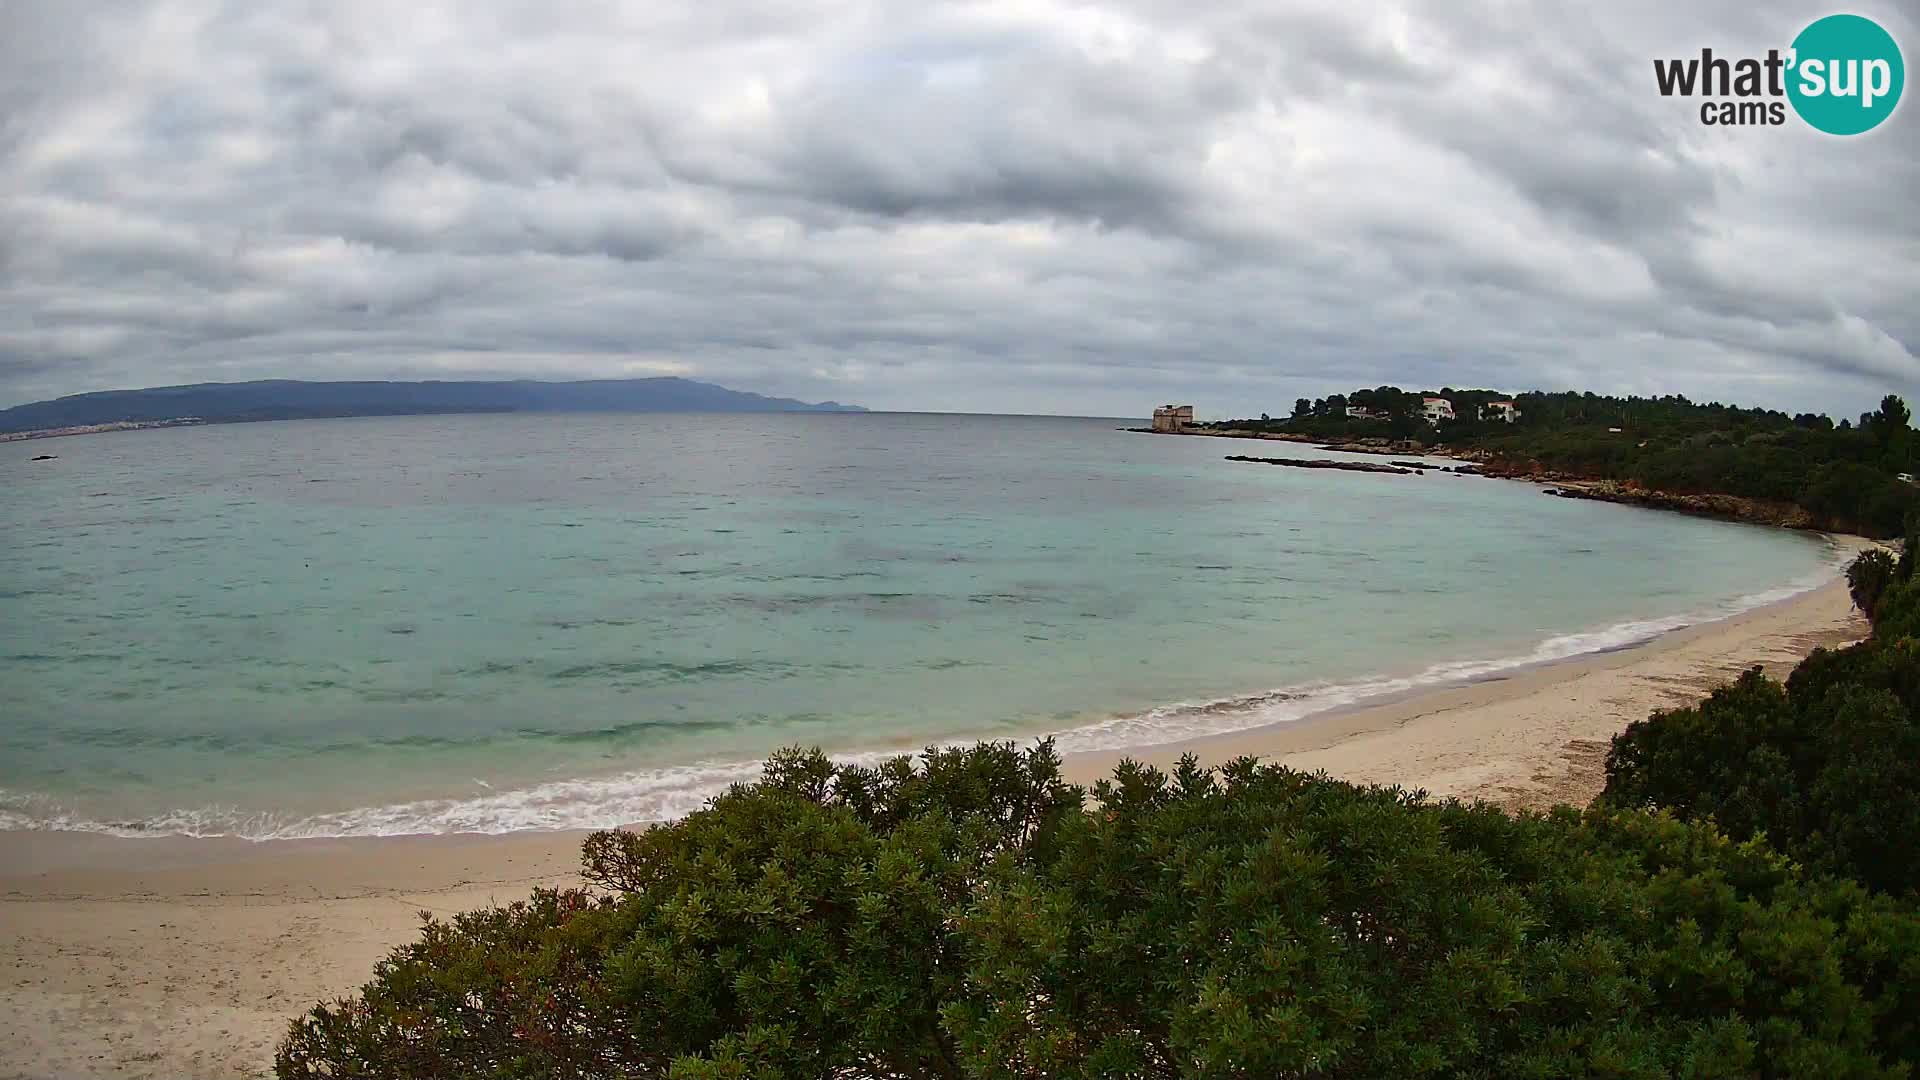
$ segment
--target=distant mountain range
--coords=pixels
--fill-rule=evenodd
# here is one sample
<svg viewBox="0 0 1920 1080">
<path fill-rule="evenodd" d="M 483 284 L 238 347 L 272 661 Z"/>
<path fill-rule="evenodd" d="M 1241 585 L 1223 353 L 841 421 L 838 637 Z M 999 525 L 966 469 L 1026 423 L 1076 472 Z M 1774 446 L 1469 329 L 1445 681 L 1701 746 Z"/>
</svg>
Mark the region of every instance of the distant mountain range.
<svg viewBox="0 0 1920 1080">
<path fill-rule="evenodd" d="M 149 422 L 191 417 L 212 423 L 362 416 L 494 412 L 865 412 L 865 408 L 831 402 L 811 403 L 750 393 L 676 377 L 556 382 L 527 381 L 315 382 L 284 380 L 202 384 L 85 393 L 0 410 L 0 433 L 122 422 Z"/>
</svg>

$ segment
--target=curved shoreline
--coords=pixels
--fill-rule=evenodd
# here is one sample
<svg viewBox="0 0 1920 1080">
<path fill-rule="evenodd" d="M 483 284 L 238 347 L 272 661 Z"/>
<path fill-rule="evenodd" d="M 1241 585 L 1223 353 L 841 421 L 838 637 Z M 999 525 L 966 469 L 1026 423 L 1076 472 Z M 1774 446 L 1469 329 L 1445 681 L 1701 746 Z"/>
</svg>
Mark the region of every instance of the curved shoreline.
<svg viewBox="0 0 1920 1080">
<path fill-rule="evenodd" d="M 1840 559 L 1821 583 L 1765 590 L 1742 600 L 1767 599 L 1720 614 L 1693 614 L 1618 623 L 1596 630 L 1545 638 L 1528 653 L 1436 664 L 1416 673 L 1305 684 L 1239 697 L 1173 704 L 1015 739 L 1055 738 L 1071 777 L 1086 784 L 1107 774 L 1122 758 L 1167 768 L 1188 752 L 1213 765 L 1245 754 L 1327 771 L 1360 782 L 1422 788 L 1438 796 L 1487 797 L 1484 790 L 1444 783 L 1408 763 L 1365 763 L 1339 754 L 1320 764 L 1305 759 L 1389 729 L 1406 730 L 1417 717 L 1492 709 L 1523 701 L 1552 717 L 1597 706 L 1578 693 L 1552 703 L 1531 700 L 1546 691 L 1562 691 L 1597 674 L 1616 673 L 1688 684 L 1684 692 L 1633 695 L 1607 704 L 1628 710 L 1620 728 L 1655 709 L 1690 704 L 1750 666 L 1786 669 L 1816 647 L 1849 643 L 1865 636 L 1868 626 L 1853 608 L 1840 568 L 1847 557 L 1876 543 L 1852 536 L 1829 535 Z M 500 799 L 539 798 L 565 788 L 569 806 L 599 806 L 611 815 L 589 823 L 560 822 L 545 826 L 415 829 L 409 811 L 446 812 L 450 825 L 475 799 L 388 804 L 294 820 L 277 836 L 140 829 L 87 821 L 24 828 L 0 824 L 0 880 L 53 865 L 100 865 L 90 853 L 113 850 L 112 866 L 152 867 L 201 863 L 197 849 L 217 862 L 242 854 L 313 846 L 577 836 L 596 828 L 637 827 L 681 816 L 736 781 L 751 780 L 760 769 L 758 761 L 698 762 L 659 770 L 672 778 L 638 797 L 623 788 L 642 774 L 558 781 L 499 793 Z M 835 760 L 867 762 L 918 752 L 919 745 L 833 752 Z M 365 831 L 326 831 L 336 819 L 352 819 L 357 830 L 363 816 L 377 827 Z M 670 813 L 647 816 L 628 813 L 639 802 L 670 804 Z M 1201 718 L 1183 730 L 1168 721 L 1183 715 Z M 938 745 L 969 745 L 976 737 L 957 737 Z M 1703 668 L 1678 674 L 1666 670 L 1691 664 Z M 51 856 L 70 843 L 74 858 Z M 1557 652 L 1571 642 L 1598 646 Z M 152 848 L 155 859 L 135 855 Z"/>
<path fill-rule="evenodd" d="M 1168 770 L 1187 752 L 1209 766 L 1247 755 L 1360 783 L 1396 785 L 1440 797 L 1482 799 L 1516 809 L 1542 809 L 1564 801 L 1585 806 L 1604 786 L 1603 760 L 1611 736 L 1656 710 L 1689 706 L 1754 665 L 1779 678 L 1816 648 L 1847 645 L 1866 637 L 1867 624 L 1854 608 L 1843 578 L 1794 596 L 1721 619 L 1687 626 L 1629 646 L 1531 665 L 1488 679 L 1389 695 L 1323 712 L 1310 718 L 1155 746 L 1076 753 L 1065 757 L 1069 777 L 1085 784 L 1109 773 L 1123 757 Z"/>
<path fill-rule="evenodd" d="M 1173 702 L 1086 720 L 1061 729 L 954 735 L 938 745 L 967 745 L 979 739 L 1055 739 L 1062 754 L 1113 763 L 1123 756 L 1169 763 L 1184 749 L 1204 750 L 1219 739 L 1237 737 L 1251 752 L 1265 757 L 1299 744 L 1303 728 L 1316 729 L 1340 717 L 1426 693 L 1517 678 L 1540 668 L 1623 652 L 1796 599 L 1839 578 L 1850 555 L 1871 543 L 1860 538 L 1828 535 L 1829 554 L 1822 568 L 1785 584 L 1680 613 L 1625 621 L 1545 637 L 1516 652 L 1431 663 L 1423 668 L 1299 683 L 1216 699 Z M 702 760 L 640 770 L 553 779 L 480 795 L 423 798 L 296 815 L 215 807 L 176 809 L 138 820 L 92 820 L 47 803 L 36 815 L 21 805 L 0 809 L 0 838 L 12 833 L 108 837 L 143 842 L 162 840 L 275 842 L 437 836 L 506 835 L 632 826 L 684 816 L 733 783 L 757 778 L 761 759 L 747 760 Z M 869 763 L 922 750 L 924 743 L 883 743 L 831 751 L 836 760 Z"/>
<path fill-rule="evenodd" d="M 1788 604 L 1844 580 L 1845 565 L 1874 542 L 1852 536 L 1824 534 L 1832 552 L 1831 561 L 1821 570 L 1783 585 L 1723 602 L 1718 608 L 1619 622 L 1588 630 L 1557 634 L 1539 640 L 1528 652 L 1436 663 L 1414 673 L 1369 676 L 1338 682 L 1299 684 L 1245 697 L 1160 706 L 1141 713 L 1048 733 L 1060 743 L 1063 755 L 1099 753 L 1141 756 L 1177 746 L 1188 746 L 1234 736 L 1259 738 L 1261 733 L 1291 729 L 1434 692 L 1511 679 L 1549 667 L 1589 660 L 1653 645 L 1676 634 L 1698 633 L 1756 612 Z M 1261 714 L 1285 702 L 1304 707 L 1287 715 L 1166 737 L 1170 719 L 1185 714 L 1208 717 Z M 1109 745 L 1080 745 L 1104 731 L 1124 733 Z M 1127 738 L 1127 731 L 1155 737 Z"/>
<path fill-rule="evenodd" d="M 12 1038 L 0 1041 L 0 1077 L 70 1075 L 239 1077 L 263 1075 L 288 1020 L 314 1003 L 355 989 L 386 950 L 415 936 L 422 909 L 441 915 L 519 899 L 532 887 L 576 885 L 580 831 L 267 841 L 173 837 L 129 839 L 93 834 L 36 831 L 0 833 L 0 1004 L 11 1020 Z M 1504 672 L 1497 678 L 1376 698 L 1301 719 L 1152 747 L 1078 752 L 1065 756 L 1068 775 L 1082 783 L 1102 776 L 1123 756 L 1166 768 L 1187 751 L 1211 765 L 1246 753 L 1359 782 L 1392 784 L 1523 807 L 1589 799 L 1599 788 L 1607 738 L 1655 708 L 1685 705 L 1755 663 L 1778 674 L 1816 647 L 1848 643 L 1866 632 L 1840 580 L 1784 600 L 1615 649 Z"/>
</svg>

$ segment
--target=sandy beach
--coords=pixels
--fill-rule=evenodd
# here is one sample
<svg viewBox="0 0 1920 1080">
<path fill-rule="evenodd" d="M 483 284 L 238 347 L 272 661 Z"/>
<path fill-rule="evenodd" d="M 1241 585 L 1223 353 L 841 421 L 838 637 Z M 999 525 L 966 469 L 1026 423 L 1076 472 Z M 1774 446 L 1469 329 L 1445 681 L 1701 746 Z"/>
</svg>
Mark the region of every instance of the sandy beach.
<svg viewBox="0 0 1920 1080">
<path fill-rule="evenodd" d="M 117 838 L 51 833 L 0 833 L 1 1011 L 0 1077 L 255 1077 L 269 1073 L 273 1048 L 290 1018 L 317 1001 L 354 990 L 385 950 L 411 936 L 423 909 L 442 915 L 523 896 L 531 886 L 573 884 L 579 834 L 274 842 Z M 1386 783 L 1517 807 L 1586 802 L 1600 790 L 1607 739 L 1654 709 L 1685 705 L 1755 663 L 1778 675 L 1814 648 L 1856 641 L 1867 630 L 1839 581 L 1784 602 L 1674 633 L 1637 647 L 1541 666 L 1502 679 L 1421 693 L 1290 724 L 1144 749 L 1075 755 L 1067 761 L 1073 779 L 1090 783 L 1125 755 L 1165 767 L 1188 751 L 1210 764 L 1248 753 L 1357 782 Z"/>
<path fill-rule="evenodd" d="M 1158 746 L 1074 755 L 1066 761 L 1071 779 L 1091 784 L 1126 756 L 1168 770 L 1186 752 L 1211 765 L 1249 754 L 1358 783 L 1395 784 L 1441 797 L 1484 800 L 1515 809 L 1543 809 L 1559 803 L 1586 804 L 1602 790 L 1604 755 L 1611 737 L 1654 710 L 1688 705 L 1756 664 L 1779 678 L 1817 647 L 1847 644 L 1865 637 L 1869 626 L 1852 605 L 1843 582 L 1837 581 L 1789 600 L 1711 623 L 1681 629 L 1636 647 L 1524 669 L 1502 679 L 1416 693 L 1285 724 Z"/>
</svg>

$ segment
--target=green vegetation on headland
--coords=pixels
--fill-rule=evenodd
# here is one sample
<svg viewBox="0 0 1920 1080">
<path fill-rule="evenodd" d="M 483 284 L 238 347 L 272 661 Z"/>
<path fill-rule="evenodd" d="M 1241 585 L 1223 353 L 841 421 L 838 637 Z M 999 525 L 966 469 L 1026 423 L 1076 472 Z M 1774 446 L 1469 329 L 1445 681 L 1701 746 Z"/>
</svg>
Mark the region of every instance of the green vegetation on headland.
<svg viewBox="0 0 1920 1080">
<path fill-rule="evenodd" d="M 1300 398 L 1289 417 L 1225 421 L 1200 427 L 1208 433 L 1271 434 L 1337 443 L 1375 440 L 1400 450 L 1431 449 L 1481 462 L 1483 471 L 1496 475 L 1611 482 L 1615 494 L 1660 493 L 1683 496 L 1724 496 L 1764 503 L 1747 511 L 1703 505 L 1696 508 L 1877 537 L 1899 536 L 1907 515 L 1920 505 L 1920 489 L 1897 478 L 1920 470 L 1920 440 L 1910 426 L 1907 405 L 1889 395 L 1878 410 L 1837 424 L 1825 416 L 1689 402 L 1685 397 L 1623 398 L 1571 393 L 1528 393 L 1510 397 L 1492 391 L 1445 389 L 1423 393 L 1382 387 L 1312 401 Z M 1424 397 L 1446 398 L 1456 417 L 1432 423 L 1418 414 Z M 1512 423 L 1481 412 L 1484 405 L 1512 399 L 1519 413 Z M 1349 408 L 1367 410 L 1368 417 L 1348 416 Z M 1683 502 L 1643 500 L 1682 509 Z"/>
<path fill-rule="evenodd" d="M 1038 1078 L 1043 1077 L 1900 1077 L 1920 1061 L 1920 677 L 1920 589 L 1911 560 L 1869 553 L 1848 576 L 1875 629 L 1866 643 L 1809 657 L 1783 685 L 1751 673 L 1693 708 L 1658 713 L 1616 738 L 1596 807 L 1516 815 L 1237 760 L 1215 771 L 1185 761 L 1171 777 L 1127 762 L 1089 793 L 1064 783 L 1053 748 L 986 744 L 866 767 L 834 765 L 816 750 L 779 753 L 756 784 L 737 786 L 689 818 L 640 833 L 596 833 L 584 846 L 586 891 L 537 891 L 528 901 L 428 923 L 420 939 L 393 952 L 360 994 L 296 1020 L 276 1062 L 280 1077 Z"/>
</svg>

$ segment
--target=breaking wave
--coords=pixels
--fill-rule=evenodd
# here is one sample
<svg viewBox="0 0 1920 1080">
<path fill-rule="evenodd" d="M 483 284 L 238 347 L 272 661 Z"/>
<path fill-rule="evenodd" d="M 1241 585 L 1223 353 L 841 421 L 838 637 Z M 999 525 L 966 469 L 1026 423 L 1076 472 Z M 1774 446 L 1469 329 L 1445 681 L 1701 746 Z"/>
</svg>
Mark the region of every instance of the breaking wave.
<svg viewBox="0 0 1920 1080">
<path fill-rule="evenodd" d="M 86 832 L 128 837 L 233 837 L 266 840 L 463 833 L 494 834 L 527 831 L 606 828 L 674 819 L 698 809 L 731 785 L 759 777 L 760 762 L 712 761 L 601 777 L 555 781 L 473 797 L 419 800 L 319 814 L 287 815 L 217 806 L 177 810 L 132 821 L 100 821 L 73 814 L 46 796 L 0 790 L 0 829 Z M 1755 593 L 1705 611 L 1663 618 L 1623 622 L 1593 631 L 1547 637 L 1527 652 L 1498 658 L 1436 664 L 1412 675 L 1298 684 L 1255 695 L 1192 703 L 1177 703 L 1051 732 L 1061 752 L 1151 746 L 1289 722 L 1370 700 L 1424 689 L 1500 678 L 1536 665 L 1630 648 L 1687 627 L 1727 618 L 1811 591 L 1836 577 L 1849 554 L 1836 545 L 1828 566 L 1776 589 Z M 870 763 L 895 755 L 899 750 L 834 755 L 840 761 Z M 973 740 L 956 738 L 945 745 L 960 745 Z"/>
</svg>

